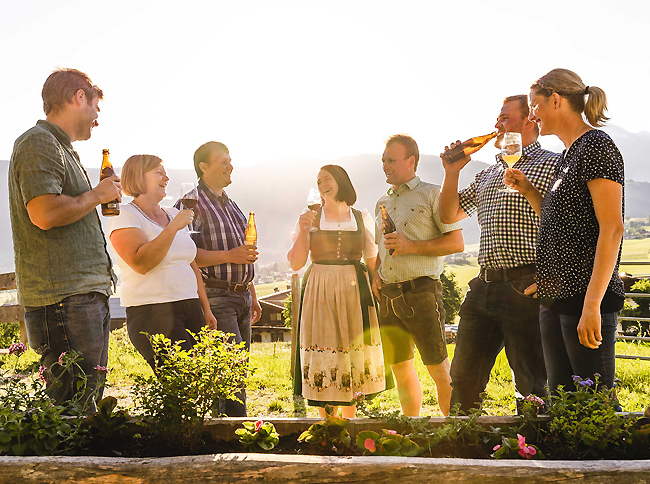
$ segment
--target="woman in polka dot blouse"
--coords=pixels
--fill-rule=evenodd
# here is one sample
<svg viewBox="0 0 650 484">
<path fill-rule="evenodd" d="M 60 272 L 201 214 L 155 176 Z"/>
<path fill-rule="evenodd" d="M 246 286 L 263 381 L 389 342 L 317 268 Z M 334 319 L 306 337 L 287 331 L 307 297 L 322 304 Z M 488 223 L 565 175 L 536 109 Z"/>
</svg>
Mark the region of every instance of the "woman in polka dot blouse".
<svg viewBox="0 0 650 484">
<path fill-rule="evenodd" d="M 524 196 L 541 218 L 536 256 L 537 262 L 538 294 L 541 299 L 540 323 L 546 368 L 551 391 L 561 384 L 568 389 L 573 388 L 573 375 L 591 379 L 598 373 L 601 382 L 609 387 L 613 386 L 615 361 L 615 335 L 618 313 L 623 306 L 624 290 L 618 271 L 624 226 L 624 163 L 618 148 L 606 133 L 597 129 L 608 119 L 605 115 L 607 104 L 605 92 L 598 87 L 585 85 L 577 74 L 567 69 L 554 69 L 536 81 L 531 87 L 529 98 L 531 120 L 537 122 L 541 135 L 557 135 L 566 147 L 559 161 L 549 190 L 544 199 L 520 170 L 508 169 L 504 180 Z"/>
</svg>

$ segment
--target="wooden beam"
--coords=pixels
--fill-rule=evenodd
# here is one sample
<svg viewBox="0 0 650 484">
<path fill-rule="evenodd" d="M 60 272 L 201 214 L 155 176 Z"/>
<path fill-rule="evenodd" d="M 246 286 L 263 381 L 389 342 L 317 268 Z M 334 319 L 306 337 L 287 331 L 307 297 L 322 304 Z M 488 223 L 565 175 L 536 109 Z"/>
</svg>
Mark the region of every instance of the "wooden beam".
<svg viewBox="0 0 650 484">
<path fill-rule="evenodd" d="M 0 275 L 0 291 L 11 290 L 17 289 L 16 282 L 15 273 L 5 273 Z"/>
<path fill-rule="evenodd" d="M 4 306 L 0 306 L 0 323 L 11 322 L 24 322 L 24 308 L 20 305 L 6 305 Z"/>
</svg>

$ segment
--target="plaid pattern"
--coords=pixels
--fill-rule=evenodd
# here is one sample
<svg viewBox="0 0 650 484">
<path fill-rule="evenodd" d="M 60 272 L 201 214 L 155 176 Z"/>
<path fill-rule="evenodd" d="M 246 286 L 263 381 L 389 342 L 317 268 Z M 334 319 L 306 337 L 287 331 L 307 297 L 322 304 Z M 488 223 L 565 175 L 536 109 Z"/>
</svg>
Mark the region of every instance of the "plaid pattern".
<svg viewBox="0 0 650 484">
<path fill-rule="evenodd" d="M 205 184 L 203 180 L 199 180 L 198 188 L 199 198 L 198 204 L 195 210 L 194 228 L 200 234 L 191 234 L 198 248 L 208 250 L 229 250 L 244 245 L 245 230 L 247 225 L 247 219 L 234 201 L 230 199 L 224 191 L 221 197 Z M 247 283 L 252 281 L 254 277 L 254 265 L 225 263 L 216 266 L 202 267 L 201 271 L 204 279 L 208 278 L 237 283 Z M 174 206 L 180 210 L 182 205 L 179 199 Z"/>
<path fill-rule="evenodd" d="M 503 172 L 507 167 L 500 154 L 496 157 L 497 163 L 478 173 L 473 183 L 459 192 L 460 206 L 468 216 L 478 212 L 478 221 L 480 228 L 480 244 L 478 262 L 483 268 L 511 268 L 535 263 L 535 251 L 539 225 L 539 218 L 524 197 L 518 193 L 498 191 L 503 185 Z M 543 196 L 546 194 L 561 155 L 542 149 L 538 140 L 524 148 L 521 159 L 514 166 L 523 172 Z"/>
<path fill-rule="evenodd" d="M 380 205 L 385 205 L 388 212 L 394 222 L 398 232 L 404 234 L 408 239 L 418 241 L 435 239 L 448 232 L 461 229 L 460 223 L 444 224 L 439 219 L 439 208 L 440 186 L 421 181 L 418 176 L 394 190 L 392 187 L 377 203 L 375 210 L 375 240 L 379 248 L 381 263 L 379 270 L 379 275 L 384 282 L 391 283 L 401 282 L 423 276 L 429 276 L 437 280 L 444 269 L 444 256 L 408 255 L 401 255 L 394 258 L 390 256 L 383 243 L 384 239 L 381 222 Z"/>
</svg>

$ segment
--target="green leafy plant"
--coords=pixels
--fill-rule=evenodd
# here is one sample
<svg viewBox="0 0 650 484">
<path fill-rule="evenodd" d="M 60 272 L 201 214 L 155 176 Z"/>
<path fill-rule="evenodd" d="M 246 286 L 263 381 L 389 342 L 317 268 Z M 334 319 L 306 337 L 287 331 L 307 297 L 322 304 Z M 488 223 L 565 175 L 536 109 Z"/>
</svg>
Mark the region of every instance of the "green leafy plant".
<svg viewBox="0 0 650 484">
<path fill-rule="evenodd" d="M 463 299 L 463 295 L 456 281 L 454 272 L 445 270 L 440 276 L 443 292 L 443 305 L 446 313 L 445 318 L 445 324 L 453 324 L 458 313 Z"/>
<path fill-rule="evenodd" d="M 364 455 L 393 456 L 416 456 L 425 450 L 409 438 L 400 434 L 393 430 L 382 429 L 382 434 L 372 431 L 362 431 L 357 434 L 356 439 L 357 447 L 364 452 Z"/>
<path fill-rule="evenodd" d="M 517 438 L 510 438 L 503 436 L 501 444 L 496 445 L 493 449 L 495 451 L 492 456 L 496 459 L 504 458 L 509 459 L 517 458 L 517 456 L 526 459 L 544 459 L 544 456 L 537 446 L 528 444 L 526 444 L 525 437 L 517 433 Z"/>
<path fill-rule="evenodd" d="M 143 412 L 144 422 L 151 432 L 160 437 L 172 448 L 179 444 L 193 452 L 200 448 L 205 419 L 213 410 L 215 402 L 219 400 L 238 400 L 236 394 L 244 387 L 247 373 L 249 369 L 248 355 L 243 342 L 238 344 L 230 341 L 227 334 L 204 327 L 197 335 L 190 333 L 197 343 L 189 350 L 182 349 L 179 342 L 174 342 L 162 335 L 155 335 L 150 337 L 156 360 L 155 376 L 136 376 L 135 398 Z"/>
<path fill-rule="evenodd" d="M 341 418 L 332 414 L 333 410 L 333 406 L 325 405 L 326 418 L 312 425 L 298 437 L 298 441 L 310 444 L 323 452 L 333 452 L 339 454 L 349 447 L 351 442 L 351 438 L 349 433 L 345 427 L 349 424 L 349 420 Z"/>
<path fill-rule="evenodd" d="M 23 343 L 15 343 L 10 346 L 9 352 L 14 358 L 13 369 L 0 373 L 0 453 L 14 455 L 40 455 L 69 454 L 82 445 L 86 437 L 77 419 L 65 419 L 64 415 L 78 416 L 87 414 L 99 389 L 97 388 L 90 392 L 86 392 L 87 377 L 79 365 L 81 354 L 76 352 L 63 353 L 50 370 L 40 365 L 35 377 L 32 371 L 16 372 L 20 359 L 27 349 Z M 66 372 L 78 374 L 77 391 L 71 400 L 62 405 L 56 405 L 45 391 L 45 383 L 49 381 L 53 384 L 61 384 L 58 378 L 54 377 L 54 373 L 60 375 Z"/>
<path fill-rule="evenodd" d="M 557 394 L 550 396 L 549 414 L 552 418 L 548 425 L 548 429 L 542 432 L 548 454 L 561 458 L 577 459 L 610 457 L 623 454 L 631 436 L 631 432 L 636 420 L 615 414 L 617 405 L 616 388 L 608 388 L 599 384 L 600 375 L 595 374 L 593 379 L 574 376 L 576 391 L 570 391 L 558 386 Z"/>
<path fill-rule="evenodd" d="M 235 434 L 239 436 L 239 441 L 248 451 L 253 452 L 261 450 L 264 451 L 270 451 L 278 445 L 280 437 L 272 423 L 259 420 L 255 422 L 244 422 L 243 425 L 244 428 L 235 430 Z"/>
<path fill-rule="evenodd" d="M 89 437 L 95 442 L 103 443 L 109 441 L 116 436 L 122 434 L 126 427 L 129 417 L 128 413 L 123 410 L 114 411 L 117 406 L 117 398 L 110 396 L 104 398 L 97 403 L 97 412 L 84 418 L 82 424 L 89 434 Z"/>
</svg>

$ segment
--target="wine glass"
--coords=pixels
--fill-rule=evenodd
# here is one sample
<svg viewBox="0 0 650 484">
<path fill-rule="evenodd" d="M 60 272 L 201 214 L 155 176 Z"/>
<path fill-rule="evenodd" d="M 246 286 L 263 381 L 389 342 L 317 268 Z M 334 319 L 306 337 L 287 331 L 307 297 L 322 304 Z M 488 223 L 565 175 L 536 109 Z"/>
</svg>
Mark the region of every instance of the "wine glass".
<svg viewBox="0 0 650 484">
<path fill-rule="evenodd" d="M 317 211 L 317 209 L 321 207 L 322 201 L 320 193 L 317 188 L 311 188 L 308 195 L 307 200 L 307 206 L 309 210 Z M 311 232 L 317 231 L 319 228 L 312 226 L 310 229 Z"/>
<path fill-rule="evenodd" d="M 183 206 L 188 209 L 194 210 L 198 203 L 198 193 L 196 181 L 192 183 L 181 183 L 181 192 L 180 199 Z M 193 225 L 191 222 L 188 226 L 190 230 L 187 232 L 194 235 L 200 232 L 193 230 Z"/>
<path fill-rule="evenodd" d="M 522 148 L 521 133 L 513 132 L 505 132 L 502 143 L 501 154 L 503 160 L 511 169 L 517 161 L 522 157 Z M 498 191 L 509 192 L 516 192 L 518 191 L 506 186 L 505 186 Z"/>
</svg>

